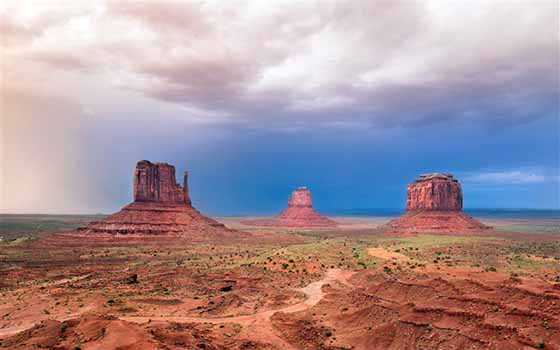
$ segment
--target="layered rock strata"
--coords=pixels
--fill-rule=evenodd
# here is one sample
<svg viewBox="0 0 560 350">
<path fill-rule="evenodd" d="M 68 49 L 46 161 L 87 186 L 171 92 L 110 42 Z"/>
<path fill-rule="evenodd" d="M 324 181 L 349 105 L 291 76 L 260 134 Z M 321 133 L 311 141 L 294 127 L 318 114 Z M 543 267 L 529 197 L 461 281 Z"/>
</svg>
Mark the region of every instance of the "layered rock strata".
<svg viewBox="0 0 560 350">
<path fill-rule="evenodd" d="M 188 189 L 188 173 L 184 172 L 183 187 L 176 182 L 174 166 L 166 163 L 153 163 L 143 159 L 137 163 L 134 173 L 133 184 L 133 191 L 134 201 L 115 213 L 101 220 L 92 222 L 86 227 L 78 231 L 90 233 L 133 234 L 165 234 L 184 235 L 195 238 L 203 238 L 207 236 L 214 236 L 227 235 L 234 232 L 215 220 L 203 215 L 192 206 Z"/>
<path fill-rule="evenodd" d="M 416 210 L 420 209 L 431 210 L 448 210 L 461 211 L 463 207 L 463 199 L 461 186 L 457 179 L 451 174 L 433 173 L 431 174 L 424 174 L 410 184 L 407 189 L 407 210 Z"/>
<path fill-rule="evenodd" d="M 388 223 L 389 230 L 393 232 L 409 233 L 414 232 L 437 233 L 472 233 L 485 231 L 491 229 L 463 212 L 463 198 L 461 184 L 452 174 L 442 173 L 422 174 L 407 187 L 407 194 L 406 213 Z"/>
<path fill-rule="evenodd" d="M 288 207 L 275 217 L 269 220 L 259 220 L 243 221 L 246 224 L 261 226 L 299 227 L 333 227 L 338 226 L 336 222 L 318 213 L 313 207 L 311 193 L 307 187 L 300 187 L 293 191 L 288 201 Z"/>
</svg>

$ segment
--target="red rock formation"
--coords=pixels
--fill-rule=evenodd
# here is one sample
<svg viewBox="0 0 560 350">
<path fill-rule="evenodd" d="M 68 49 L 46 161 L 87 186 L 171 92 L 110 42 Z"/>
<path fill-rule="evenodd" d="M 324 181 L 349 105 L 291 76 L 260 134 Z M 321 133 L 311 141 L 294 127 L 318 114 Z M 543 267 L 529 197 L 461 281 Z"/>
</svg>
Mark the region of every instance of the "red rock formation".
<svg viewBox="0 0 560 350">
<path fill-rule="evenodd" d="M 288 207 L 277 216 L 275 218 L 268 220 L 257 220 L 245 221 L 243 222 L 250 225 L 263 226 L 299 227 L 333 227 L 338 226 L 336 222 L 326 217 L 321 215 L 313 209 L 312 204 L 311 191 L 305 187 L 300 187 L 293 191 L 288 201 Z"/>
<path fill-rule="evenodd" d="M 194 240 L 203 240 L 207 238 L 216 238 L 246 235 L 247 234 L 228 229 L 215 220 L 204 216 L 192 206 L 188 189 L 188 173 L 184 172 L 184 182 L 182 187 L 176 183 L 174 166 L 164 163 L 154 163 L 144 160 L 138 162 L 134 174 L 133 184 L 134 201 L 117 212 L 99 221 L 92 222 L 86 227 L 78 230 L 92 234 L 170 234 L 189 237 Z"/>
<path fill-rule="evenodd" d="M 413 181 L 408 187 L 407 192 L 407 210 L 425 209 L 430 210 L 454 210 L 458 211 L 462 210 L 462 191 L 461 186 L 457 180 L 450 174 L 433 173 L 420 175 L 418 179 Z"/>
<path fill-rule="evenodd" d="M 152 163 L 146 160 L 138 162 L 134 174 L 134 180 L 133 189 L 135 202 L 153 202 L 183 204 L 190 204 L 190 199 L 188 194 L 187 173 L 185 171 L 184 180 L 183 188 L 176 182 L 175 175 L 175 167 L 166 163 Z"/>
<path fill-rule="evenodd" d="M 311 192 L 305 187 L 300 187 L 293 191 L 288 201 L 288 208 L 312 208 L 312 203 Z"/>
<path fill-rule="evenodd" d="M 460 184 L 452 174 L 433 173 L 421 175 L 407 187 L 407 201 L 406 212 L 401 216 L 389 222 L 388 227 L 390 231 L 404 233 L 416 232 L 437 233 L 470 233 L 486 231 L 490 228 L 462 212 L 463 204 L 462 189 Z"/>
</svg>

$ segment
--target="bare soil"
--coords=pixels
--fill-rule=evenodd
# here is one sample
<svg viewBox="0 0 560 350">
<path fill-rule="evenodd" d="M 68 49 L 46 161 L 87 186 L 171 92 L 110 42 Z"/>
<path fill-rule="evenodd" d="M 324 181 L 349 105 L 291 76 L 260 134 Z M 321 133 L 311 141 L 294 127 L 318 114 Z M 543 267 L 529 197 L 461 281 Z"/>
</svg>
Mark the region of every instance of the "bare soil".
<svg viewBox="0 0 560 350">
<path fill-rule="evenodd" d="M 560 242 L 558 233 L 510 232 L 495 231 L 476 234 L 401 235 L 382 233 L 379 219 L 344 219 L 340 229 L 266 229 L 244 225 L 239 218 L 226 220 L 225 225 L 251 232 L 250 239 L 236 239 L 194 244 L 187 240 L 165 235 L 91 235 L 68 232 L 42 235 L 40 239 L 4 242 L 0 246 L 0 348 L 14 349 L 392 349 L 560 349 Z"/>
</svg>

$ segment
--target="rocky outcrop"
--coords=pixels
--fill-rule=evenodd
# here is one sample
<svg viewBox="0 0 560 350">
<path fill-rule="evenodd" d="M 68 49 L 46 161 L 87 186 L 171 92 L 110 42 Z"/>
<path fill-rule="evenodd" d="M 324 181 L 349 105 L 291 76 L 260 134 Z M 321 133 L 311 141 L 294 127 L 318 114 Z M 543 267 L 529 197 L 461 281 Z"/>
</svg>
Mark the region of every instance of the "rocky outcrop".
<svg viewBox="0 0 560 350">
<path fill-rule="evenodd" d="M 183 188 L 176 182 L 174 166 L 166 163 L 152 163 L 146 160 L 142 160 L 137 163 L 134 173 L 133 190 L 135 202 L 154 202 L 174 204 L 191 204 L 188 191 L 188 173 L 184 172 Z"/>
<path fill-rule="evenodd" d="M 338 226 L 336 222 L 318 213 L 312 206 L 312 199 L 310 190 L 306 187 L 300 187 L 293 191 L 288 201 L 288 207 L 281 212 L 278 216 L 269 220 L 256 220 L 244 221 L 243 223 L 251 225 L 260 226 L 300 227 L 333 227 Z"/>
<path fill-rule="evenodd" d="M 225 226 L 213 219 L 203 215 L 192 206 L 188 189 L 188 173 L 184 172 L 183 186 L 177 184 L 175 176 L 175 167 L 166 163 L 153 163 L 143 159 L 137 163 L 134 173 L 133 184 L 133 191 L 134 201 L 115 213 L 99 221 L 92 222 L 86 227 L 78 230 L 90 234 L 152 234 L 184 236 L 195 241 L 217 238 L 228 238 L 247 234 L 225 228 Z"/>
<path fill-rule="evenodd" d="M 430 174 L 424 174 L 410 184 L 407 189 L 407 203 L 406 210 L 413 210 L 422 209 L 429 210 L 453 210 L 458 211 L 462 210 L 463 204 L 463 199 L 461 186 L 452 174 L 434 173 Z"/>
<path fill-rule="evenodd" d="M 293 191 L 288 201 L 288 208 L 312 208 L 312 201 L 311 194 L 310 190 L 305 187 L 299 187 L 294 191 Z"/>
<path fill-rule="evenodd" d="M 444 173 L 431 173 L 422 175 L 407 186 L 407 194 L 406 213 L 388 223 L 388 230 L 392 232 L 403 233 L 421 232 L 430 233 L 473 233 L 485 231 L 491 229 L 463 212 L 463 198 L 461 184 L 452 174 Z"/>
</svg>

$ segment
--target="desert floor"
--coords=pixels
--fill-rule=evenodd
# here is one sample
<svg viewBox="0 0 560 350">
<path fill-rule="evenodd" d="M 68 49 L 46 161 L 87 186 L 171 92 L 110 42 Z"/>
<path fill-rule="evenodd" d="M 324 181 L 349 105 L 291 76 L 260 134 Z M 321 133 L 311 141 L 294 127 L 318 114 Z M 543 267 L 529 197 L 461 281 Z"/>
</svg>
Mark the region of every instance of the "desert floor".
<svg viewBox="0 0 560 350">
<path fill-rule="evenodd" d="M 493 232 L 475 235 L 386 235 L 381 228 L 389 218 L 335 217 L 341 224 L 340 228 L 318 229 L 261 228 L 243 225 L 240 217 L 217 218 L 229 227 L 253 233 L 250 239 L 192 244 L 185 238 L 158 236 L 85 236 L 66 231 L 90 219 L 86 217 L 44 217 L 30 216 L 4 220 L 0 244 L 0 348 L 19 349 L 283 349 L 560 349 L 560 224 L 558 219 L 482 219 L 496 228 Z"/>
</svg>

